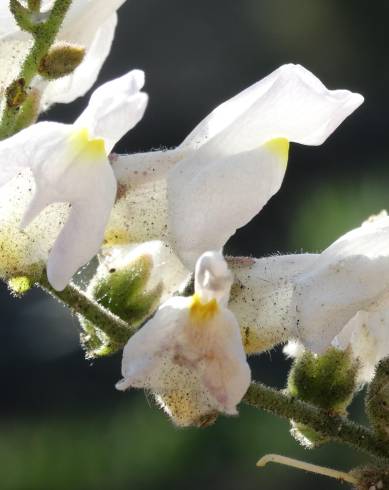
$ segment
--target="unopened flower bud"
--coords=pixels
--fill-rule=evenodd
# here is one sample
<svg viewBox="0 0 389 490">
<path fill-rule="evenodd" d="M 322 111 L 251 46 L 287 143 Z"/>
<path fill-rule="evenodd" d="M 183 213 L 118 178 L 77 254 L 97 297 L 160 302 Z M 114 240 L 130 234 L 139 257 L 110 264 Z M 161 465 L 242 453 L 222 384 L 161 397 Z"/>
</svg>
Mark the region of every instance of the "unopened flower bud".
<svg viewBox="0 0 389 490">
<path fill-rule="evenodd" d="M 389 358 L 386 358 L 379 363 L 374 378 L 368 389 L 365 402 L 366 404 L 366 412 L 371 424 L 380 437 L 386 440 L 389 440 Z"/>
<path fill-rule="evenodd" d="M 308 351 L 304 352 L 295 362 L 289 374 L 288 381 L 288 390 L 291 395 L 316 406 L 334 415 L 343 415 L 352 399 L 353 395 L 356 390 L 356 379 L 357 365 L 349 353 L 331 347 L 325 354 L 318 356 Z M 325 442 L 324 438 L 308 427 L 292 422 L 292 434 L 299 442 L 308 447 L 313 447 Z"/>
<path fill-rule="evenodd" d="M 106 271 L 100 269 L 90 284 L 88 292 L 98 303 L 131 325 L 139 325 L 157 308 L 162 292 L 162 285 L 158 284 L 151 289 L 147 287 L 153 267 L 153 260 L 151 256 L 145 254 L 135 258 L 130 262 L 117 269 L 113 268 Z M 123 346 L 128 339 L 124 339 L 121 345 L 111 339 L 95 325 L 80 317 L 81 324 L 83 328 L 82 341 L 88 357 L 96 357 L 113 353 Z"/>
<path fill-rule="evenodd" d="M 50 49 L 46 56 L 44 56 L 39 65 L 38 70 L 39 74 L 43 77 L 50 80 L 54 80 L 70 74 L 80 65 L 85 55 L 85 50 L 83 47 L 69 44 L 59 44 Z"/>
</svg>

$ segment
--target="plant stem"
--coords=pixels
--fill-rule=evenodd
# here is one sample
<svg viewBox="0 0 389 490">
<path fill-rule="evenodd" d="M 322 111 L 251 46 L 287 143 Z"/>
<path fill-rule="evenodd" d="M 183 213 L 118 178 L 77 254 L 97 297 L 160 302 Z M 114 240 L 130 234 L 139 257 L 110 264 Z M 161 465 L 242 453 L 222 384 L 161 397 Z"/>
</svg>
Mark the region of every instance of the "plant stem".
<svg viewBox="0 0 389 490">
<path fill-rule="evenodd" d="M 45 22 L 36 25 L 33 33 L 34 39 L 33 45 L 22 65 L 20 71 L 15 80 L 24 80 L 24 87 L 28 87 L 38 70 L 39 65 L 42 59 L 47 53 L 53 43 L 71 4 L 73 0 L 56 0 L 48 18 Z M 14 134 L 15 122 L 21 107 L 11 107 L 6 103 L 0 124 L 0 140 L 8 137 Z"/>
<path fill-rule="evenodd" d="M 101 306 L 88 297 L 83 291 L 73 284 L 69 285 L 62 291 L 55 291 L 46 279 L 46 277 L 42 277 L 36 284 L 65 306 L 69 308 L 73 314 L 80 314 L 105 333 L 113 340 L 123 345 L 134 332 L 135 334 L 136 328 L 130 325 Z"/>
<path fill-rule="evenodd" d="M 308 426 L 319 433 L 334 441 L 343 443 L 377 458 L 389 460 L 389 446 L 386 442 L 382 441 L 369 429 L 340 416 L 333 416 L 318 408 L 271 388 L 259 383 L 252 383 L 243 400 L 248 404 L 257 408 L 265 410 L 279 416 Z"/>
</svg>

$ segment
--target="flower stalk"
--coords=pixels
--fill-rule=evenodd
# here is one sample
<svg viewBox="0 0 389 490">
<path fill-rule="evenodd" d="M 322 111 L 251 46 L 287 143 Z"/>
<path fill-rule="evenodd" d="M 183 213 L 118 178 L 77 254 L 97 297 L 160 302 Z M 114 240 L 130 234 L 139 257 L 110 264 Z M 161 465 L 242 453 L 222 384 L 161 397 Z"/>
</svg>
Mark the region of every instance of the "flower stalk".
<svg viewBox="0 0 389 490">
<path fill-rule="evenodd" d="M 353 448 L 366 453 L 378 459 L 389 461 L 389 448 L 386 442 L 381 440 L 370 429 L 355 423 L 342 416 L 332 416 L 327 412 L 282 392 L 269 387 L 261 383 L 256 382 L 251 384 L 243 400 L 247 404 L 256 408 L 267 411 L 279 417 L 307 425 L 330 440 L 348 445 Z M 96 325 L 110 337 L 120 343 L 132 336 L 137 330 L 89 298 L 83 291 L 72 283 L 62 291 L 56 291 L 49 283 L 44 276 L 36 284 L 66 307 L 74 314 L 79 314 Z"/>
<path fill-rule="evenodd" d="M 34 36 L 34 42 L 32 48 L 24 61 L 15 80 L 23 80 L 24 87 L 28 87 L 34 77 L 37 73 L 41 60 L 48 52 L 55 39 L 72 2 L 72 0 L 56 0 L 48 18 L 45 22 L 31 25 L 29 21 L 24 28 Z M 6 103 L 0 123 L 0 140 L 7 138 L 16 132 L 15 129 L 19 112 L 23 106 L 21 105 L 13 105 Z M 23 22 L 21 18 L 19 22 Z M 10 86 L 14 83 L 13 81 Z"/>
<path fill-rule="evenodd" d="M 341 416 L 333 416 L 322 410 L 314 406 L 259 383 L 252 383 L 243 400 L 248 404 L 256 408 L 265 410 L 275 415 L 306 425 L 334 442 L 339 442 L 345 444 L 376 458 L 383 459 L 389 462 L 389 447 L 387 442 L 381 440 L 369 429 L 353 422 Z"/>
<path fill-rule="evenodd" d="M 81 315 L 95 325 L 106 334 L 109 338 L 118 343 L 123 344 L 127 341 L 130 336 L 135 333 L 136 329 L 91 299 L 79 288 L 73 284 L 69 285 L 62 291 L 56 291 L 50 284 L 44 274 L 36 284 L 51 296 L 57 300 L 63 305 L 69 308 L 72 313 L 76 315 Z"/>
</svg>

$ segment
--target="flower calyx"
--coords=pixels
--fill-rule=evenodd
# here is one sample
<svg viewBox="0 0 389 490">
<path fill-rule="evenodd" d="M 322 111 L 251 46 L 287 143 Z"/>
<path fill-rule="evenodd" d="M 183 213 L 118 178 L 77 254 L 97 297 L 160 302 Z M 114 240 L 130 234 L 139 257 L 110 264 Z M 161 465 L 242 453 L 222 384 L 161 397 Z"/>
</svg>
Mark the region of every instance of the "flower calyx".
<svg viewBox="0 0 389 490">
<path fill-rule="evenodd" d="M 330 348 L 324 354 L 319 356 L 308 351 L 301 354 L 295 361 L 289 374 L 287 388 L 290 394 L 304 401 L 312 404 L 334 415 L 344 415 L 350 403 L 357 388 L 356 377 L 358 367 L 349 352 L 339 350 L 335 348 Z M 292 421 L 292 436 L 305 447 L 312 448 L 327 441 L 322 436 L 303 424 L 298 424 Z"/>
</svg>

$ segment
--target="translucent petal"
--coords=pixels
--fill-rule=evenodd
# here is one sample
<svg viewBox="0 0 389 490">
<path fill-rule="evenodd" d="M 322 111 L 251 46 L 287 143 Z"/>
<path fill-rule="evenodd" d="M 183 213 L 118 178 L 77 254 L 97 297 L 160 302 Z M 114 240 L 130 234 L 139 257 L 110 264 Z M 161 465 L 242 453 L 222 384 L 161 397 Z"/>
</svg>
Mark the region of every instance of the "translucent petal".
<svg viewBox="0 0 389 490">
<path fill-rule="evenodd" d="M 0 142 L 0 186 L 4 184 L 18 173 L 20 169 L 33 166 L 37 169 L 56 154 L 56 150 L 69 135 L 72 126 L 51 122 L 43 122 L 31 126 L 21 131 L 15 135 Z"/>
<path fill-rule="evenodd" d="M 236 404 L 240 402 L 250 383 L 250 372 L 242 345 L 238 325 L 232 314 L 227 310 L 222 310 L 198 330 L 199 326 L 193 325 L 189 317 L 190 298 L 173 298 L 165 303 L 145 326 L 130 339 L 124 350 L 122 368 L 123 380 L 117 384 L 117 389 L 126 389 L 130 387 L 146 387 L 158 393 L 167 394 L 177 390 L 192 394 L 193 403 L 197 403 L 199 399 L 206 400 L 204 408 L 206 414 L 211 408 L 231 414 L 236 413 Z M 199 391 L 206 393 L 199 397 Z M 164 370 L 167 365 L 169 370 Z"/>
<path fill-rule="evenodd" d="M 144 242 L 152 240 L 166 240 L 167 236 L 167 211 L 166 180 L 161 179 L 154 181 L 148 182 L 143 185 L 138 185 L 130 189 L 116 201 L 105 235 L 105 243 L 109 246 Z M 121 189 L 120 184 L 118 193 L 120 196 Z"/>
<path fill-rule="evenodd" d="M 201 148 L 190 157 L 177 164 L 168 175 L 169 224 L 172 241 L 178 254 L 188 268 L 193 268 L 197 258 L 207 250 L 220 250 L 237 229 L 248 223 L 262 208 L 270 198 L 279 190 L 285 173 L 288 153 L 288 144 L 284 139 L 271 144 L 266 144 L 254 150 L 224 157 L 222 152 L 216 159 L 209 159 L 207 153 Z"/>
<path fill-rule="evenodd" d="M 285 138 L 290 141 L 310 145 L 320 145 L 363 101 L 363 97 L 345 90 L 329 90 L 310 72 L 299 65 L 288 64 L 282 66 L 269 75 L 218 107 L 208 117 L 204 119 L 184 141 L 183 146 L 198 147 L 208 143 L 210 152 L 234 153 L 252 150 L 268 140 L 276 138 Z"/>
<path fill-rule="evenodd" d="M 228 262 L 235 279 L 231 292 L 229 307 L 236 317 L 239 323 L 244 346 L 246 353 L 251 354 L 262 352 L 282 343 L 291 338 L 297 337 L 296 323 L 297 319 L 293 295 L 295 278 L 304 271 L 309 269 L 318 257 L 314 254 L 298 254 L 294 255 L 277 255 L 258 259 L 242 258 L 230 258 Z"/>
<path fill-rule="evenodd" d="M 300 338 L 307 347 L 316 352 L 321 353 L 329 346 L 332 340 L 359 310 L 371 311 L 380 308 L 380 304 L 385 301 L 389 285 L 389 217 L 381 215 L 344 235 L 322 253 L 307 271 L 302 274 L 295 280 L 294 301 L 295 307 L 298 312 L 298 330 Z"/>
<path fill-rule="evenodd" d="M 69 171 L 69 175 L 64 176 L 67 181 L 65 186 L 72 186 L 78 189 L 69 189 L 69 193 L 64 192 L 64 200 L 71 202 L 71 209 L 69 217 L 55 243 L 49 257 L 47 269 L 48 279 L 55 289 L 62 290 L 68 283 L 75 272 L 89 261 L 98 252 L 103 240 L 105 228 L 113 206 L 116 194 L 116 181 L 108 162 L 95 162 L 93 167 L 83 172 L 78 169 L 74 171 Z M 79 161 L 78 165 L 86 164 Z"/>
<path fill-rule="evenodd" d="M 130 186 L 136 186 L 166 178 L 168 171 L 187 154 L 178 148 L 170 150 L 153 151 L 149 152 L 125 155 L 114 155 L 112 158 L 112 164 L 114 172 L 119 184 Z"/>
<path fill-rule="evenodd" d="M 120 140 L 122 136 L 135 126 L 142 118 L 147 104 L 148 98 L 146 94 L 140 91 L 144 84 L 144 73 L 139 70 L 133 70 L 125 75 L 102 85 L 94 91 L 90 99 L 88 106 L 76 121 L 74 126 L 88 128 L 92 138 L 103 138 L 105 141 L 107 154 L 109 154 L 116 142 Z"/>
</svg>

